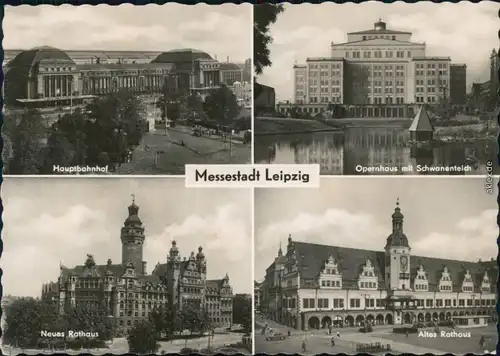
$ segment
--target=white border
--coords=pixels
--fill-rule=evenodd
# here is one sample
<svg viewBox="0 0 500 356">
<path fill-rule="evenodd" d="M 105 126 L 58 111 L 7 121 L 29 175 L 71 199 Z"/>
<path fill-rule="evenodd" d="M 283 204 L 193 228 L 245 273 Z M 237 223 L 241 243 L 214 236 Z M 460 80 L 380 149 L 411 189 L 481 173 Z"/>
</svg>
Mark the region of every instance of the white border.
<svg viewBox="0 0 500 356">
<path fill-rule="evenodd" d="M 252 188 L 250 193 L 251 201 L 251 262 L 251 275 L 252 279 L 251 283 L 252 289 L 251 296 L 252 294 L 252 319 L 251 317 L 252 323 L 251 327 L 252 339 L 252 355 L 256 354 L 255 353 L 255 189 Z"/>
<path fill-rule="evenodd" d="M 250 74 L 251 96 L 251 154 L 251 163 L 255 165 L 255 155 L 254 157 L 255 149 L 255 132 L 254 123 L 255 119 L 254 112 L 255 106 L 254 100 L 255 102 L 254 91 L 255 76 L 254 65 L 254 9 L 252 4 L 251 8 L 252 30 L 250 34 L 251 38 L 251 46 L 250 69 Z"/>
</svg>

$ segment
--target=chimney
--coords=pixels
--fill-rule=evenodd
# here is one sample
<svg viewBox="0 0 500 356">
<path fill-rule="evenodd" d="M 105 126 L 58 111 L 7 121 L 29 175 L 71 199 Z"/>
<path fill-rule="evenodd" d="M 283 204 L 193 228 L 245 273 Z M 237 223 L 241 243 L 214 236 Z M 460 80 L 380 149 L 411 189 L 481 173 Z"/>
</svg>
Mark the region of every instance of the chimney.
<svg viewBox="0 0 500 356">
<path fill-rule="evenodd" d="M 143 275 L 146 275 L 147 273 L 147 262 L 143 261 L 142 262 L 142 271 Z"/>
</svg>

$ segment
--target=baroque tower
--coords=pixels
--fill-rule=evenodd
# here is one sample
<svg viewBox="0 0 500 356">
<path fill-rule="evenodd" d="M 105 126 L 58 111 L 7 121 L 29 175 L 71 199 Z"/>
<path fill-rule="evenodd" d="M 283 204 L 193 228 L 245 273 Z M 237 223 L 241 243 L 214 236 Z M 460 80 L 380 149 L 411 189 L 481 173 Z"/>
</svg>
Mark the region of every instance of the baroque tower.
<svg viewBox="0 0 500 356">
<path fill-rule="evenodd" d="M 128 215 L 121 230 L 122 254 L 122 264 L 124 267 L 127 263 L 131 262 L 134 266 L 136 273 L 142 274 L 146 274 L 146 264 L 143 260 L 143 246 L 145 238 L 144 229 L 142 222 L 138 216 L 139 207 L 135 203 L 135 197 L 132 193 L 132 203 L 128 208 Z"/>
<path fill-rule="evenodd" d="M 388 236 L 385 248 L 385 279 L 387 287 L 392 291 L 397 290 L 408 290 L 411 288 L 410 283 L 410 253 L 411 249 L 409 245 L 407 236 L 403 232 L 403 221 L 404 217 L 399 206 L 399 199 L 398 197 L 394 212 L 392 215 L 392 233 Z"/>
</svg>

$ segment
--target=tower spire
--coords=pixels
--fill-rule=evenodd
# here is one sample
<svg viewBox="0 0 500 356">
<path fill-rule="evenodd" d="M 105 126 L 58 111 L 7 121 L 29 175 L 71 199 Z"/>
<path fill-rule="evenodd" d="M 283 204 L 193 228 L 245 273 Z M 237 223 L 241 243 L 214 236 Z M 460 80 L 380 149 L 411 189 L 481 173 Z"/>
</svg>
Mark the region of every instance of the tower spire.
<svg viewBox="0 0 500 356">
<path fill-rule="evenodd" d="M 282 249 L 282 244 L 280 239 L 278 254 L 278 257 L 282 257 L 283 254 Z"/>
<path fill-rule="evenodd" d="M 400 200 L 398 196 L 397 198 L 396 202 L 396 206 L 392 215 L 393 231 L 394 232 L 402 232 L 403 228 L 403 220 L 404 216 L 401 212 L 400 204 Z"/>
<path fill-rule="evenodd" d="M 133 193 L 131 194 L 132 200 L 132 204 L 135 204 L 135 194 Z"/>
</svg>

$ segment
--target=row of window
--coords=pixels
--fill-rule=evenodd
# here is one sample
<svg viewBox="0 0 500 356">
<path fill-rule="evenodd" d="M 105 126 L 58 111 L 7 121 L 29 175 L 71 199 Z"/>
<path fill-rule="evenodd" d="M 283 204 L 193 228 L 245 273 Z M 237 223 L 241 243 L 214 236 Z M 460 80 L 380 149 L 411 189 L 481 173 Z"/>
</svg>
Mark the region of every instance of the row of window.
<svg viewBox="0 0 500 356">
<path fill-rule="evenodd" d="M 341 63 L 309 63 L 308 66 L 309 68 L 314 69 L 336 69 L 340 69 L 342 65 Z"/>
<path fill-rule="evenodd" d="M 310 71 L 309 73 L 309 77 L 341 77 L 342 73 L 340 70 L 332 70 L 330 73 L 326 71 L 320 71 L 322 72 L 314 71 Z M 296 77 L 296 80 L 300 82 L 300 81 L 304 81 L 304 79 L 301 75 L 301 77 Z"/>
<path fill-rule="evenodd" d="M 416 66 L 416 68 L 421 69 L 425 68 L 432 69 L 438 68 L 441 69 L 445 69 L 447 68 L 447 64 L 445 63 L 426 63 L 428 64 L 422 63 L 417 63 Z"/>
<path fill-rule="evenodd" d="M 334 281 L 328 280 L 322 280 L 321 282 L 321 286 L 324 287 L 335 287 L 340 288 L 341 286 L 341 281 L 337 280 L 332 280 Z"/>
<path fill-rule="evenodd" d="M 435 299 L 435 303 L 433 299 L 417 299 L 414 304 L 418 307 L 426 307 L 430 308 L 435 307 L 451 307 L 494 306 L 497 302 L 493 299 L 457 299 Z M 344 308 L 344 298 L 332 298 L 332 305 L 329 298 L 304 298 L 302 301 L 302 309 L 340 308 Z M 349 301 L 349 308 L 354 309 L 360 309 L 362 304 L 361 301 L 364 300 L 363 308 L 383 308 L 385 305 L 385 299 L 365 298 L 367 299 L 355 298 L 351 298 Z M 284 308 L 295 308 L 295 299 L 283 299 Z"/>
<path fill-rule="evenodd" d="M 366 59 L 375 58 L 379 59 L 382 58 L 412 58 L 412 51 L 406 51 L 406 57 L 405 56 L 405 51 L 383 51 L 379 50 L 369 51 L 364 51 L 362 52 L 357 50 L 355 51 L 349 51 L 345 52 L 345 58 L 362 59 L 360 58 Z"/>
<path fill-rule="evenodd" d="M 415 76 L 425 76 L 429 77 L 436 76 L 442 76 L 446 77 L 448 74 L 447 70 L 438 70 L 440 71 L 430 70 L 425 71 L 423 70 L 415 70 Z"/>
</svg>

